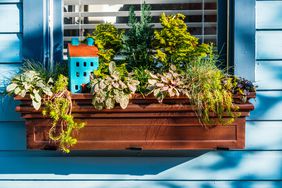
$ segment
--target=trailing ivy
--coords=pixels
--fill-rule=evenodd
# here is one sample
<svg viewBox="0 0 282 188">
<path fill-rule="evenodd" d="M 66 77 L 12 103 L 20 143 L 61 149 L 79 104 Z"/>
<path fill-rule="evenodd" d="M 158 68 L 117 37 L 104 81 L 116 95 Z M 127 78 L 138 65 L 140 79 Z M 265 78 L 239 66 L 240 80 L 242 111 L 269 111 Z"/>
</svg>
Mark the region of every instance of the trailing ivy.
<svg viewBox="0 0 282 188">
<path fill-rule="evenodd" d="M 54 141 L 59 143 L 59 146 L 62 151 L 69 153 L 72 146 L 77 143 L 77 139 L 74 137 L 74 133 L 78 130 L 84 127 L 84 123 L 80 122 L 76 122 L 71 114 L 72 110 L 72 106 L 71 93 L 67 90 L 68 82 L 68 78 L 60 74 L 54 85 L 53 89 L 53 93 L 52 97 L 48 98 L 44 101 L 45 106 L 42 112 L 43 115 L 52 118 L 52 126 L 49 131 L 49 138 Z"/>
<path fill-rule="evenodd" d="M 72 109 L 72 105 L 71 94 L 67 89 L 68 85 L 68 78 L 60 73 L 65 73 L 65 66 L 56 66 L 55 71 L 50 71 L 45 68 L 41 63 L 31 60 L 25 60 L 22 68 L 20 73 L 18 74 L 12 79 L 10 84 L 6 88 L 7 92 L 12 95 L 18 95 L 22 97 L 28 97 L 32 100 L 32 104 L 36 111 L 42 108 L 42 113 L 43 115 L 52 119 L 52 124 L 51 128 L 49 132 L 49 138 L 54 141 L 59 143 L 59 148 L 65 152 L 70 152 L 70 147 L 74 145 L 78 141 L 73 137 L 75 131 L 78 130 L 84 126 L 84 123 L 75 122 L 73 117 L 71 114 Z"/>
</svg>

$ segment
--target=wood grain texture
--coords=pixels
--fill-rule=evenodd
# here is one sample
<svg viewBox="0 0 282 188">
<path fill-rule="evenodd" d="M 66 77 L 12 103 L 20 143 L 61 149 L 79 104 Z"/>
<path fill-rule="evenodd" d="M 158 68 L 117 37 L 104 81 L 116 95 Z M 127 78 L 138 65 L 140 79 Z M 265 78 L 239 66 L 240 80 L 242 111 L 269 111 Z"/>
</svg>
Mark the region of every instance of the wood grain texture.
<svg viewBox="0 0 282 188">
<path fill-rule="evenodd" d="M 229 126 L 217 125 L 216 121 L 217 117 L 211 113 L 210 117 L 216 122 L 210 126 L 209 129 L 203 127 L 200 123 L 197 116 L 188 100 L 182 97 L 166 99 L 163 104 L 159 104 L 154 98 L 150 97 L 148 99 L 135 95 L 126 109 L 121 109 L 119 106 L 111 110 L 104 110 L 98 111 L 90 104 L 92 96 L 88 94 L 77 94 L 73 96 L 73 106 L 72 111 L 74 116 L 77 120 L 86 122 L 86 126 L 76 135 L 78 142 L 73 148 L 75 150 L 119 150 L 132 149 L 155 150 L 174 150 L 197 149 L 215 149 L 220 148 L 241 149 L 245 147 L 245 118 L 253 108 L 252 103 L 240 104 L 236 104 L 239 108 L 240 116 Z M 30 149 L 56 149 L 56 143 L 52 143 L 49 139 L 48 133 L 51 125 L 51 119 L 43 118 L 40 111 L 36 111 L 31 107 L 28 98 L 23 98 L 24 104 L 16 107 L 17 112 L 22 113 L 22 117 L 26 119 L 27 135 L 27 147 Z M 230 116 L 226 114 L 224 116 L 226 120 Z M 183 102 L 185 99 L 184 104 L 179 104 L 179 101 Z M 23 99 L 20 97 L 16 97 L 17 100 Z M 173 100 L 175 104 L 170 104 Z"/>
<path fill-rule="evenodd" d="M 245 150 L 282 150 L 282 144 L 281 146 L 282 140 L 282 121 L 248 121 L 246 124 L 246 145 Z M 26 127 L 24 122 L 4 121 L 6 122 L 0 122 L 0 154 L 3 150 L 12 152 L 11 155 L 16 151 L 22 151 L 16 155 L 22 156 L 26 156 L 25 149 L 26 151 Z M 41 153 L 43 157 L 51 156 L 45 152 L 41 151 L 36 154 Z M 133 155 L 125 154 L 122 151 L 117 153 L 126 156 L 132 156 Z M 29 151 L 30 156 L 34 155 Z M 172 154 L 177 154 L 177 152 L 172 152 Z M 95 156 L 98 154 L 94 153 L 93 155 Z M 13 137 L 13 140 L 9 139 Z M 256 139 L 259 137 L 261 139 Z"/>
<path fill-rule="evenodd" d="M 145 118 L 139 119 L 132 117 L 132 121 L 126 119 L 122 120 L 109 117 L 112 121 L 100 120 L 100 121 L 84 119 L 87 124 L 77 135 L 78 143 L 71 149 L 76 150 L 119 150 L 132 149 L 155 150 L 175 150 L 198 149 L 214 149 L 221 148 L 240 149 L 244 148 L 245 128 L 244 123 L 244 119 L 237 119 L 232 125 L 226 126 L 216 126 L 207 130 L 200 125 L 197 119 L 194 119 L 194 124 L 190 122 L 189 118 L 182 119 L 188 123 L 178 125 L 177 121 L 170 119 L 173 123 L 168 125 L 167 120 L 163 121 L 158 119 L 151 121 L 151 124 L 147 123 L 144 119 Z M 36 121 L 27 121 L 27 140 L 29 149 L 49 149 L 56 148 L 55 144 L 50 143 L 48 135 L 49 126 L 39 126 L 42 125 L 48 125 L 52 122 L 48 121 L 34 120 Z M 134 121 L 139 121 L 141 125 L 135 126 Z"/>
</svg>

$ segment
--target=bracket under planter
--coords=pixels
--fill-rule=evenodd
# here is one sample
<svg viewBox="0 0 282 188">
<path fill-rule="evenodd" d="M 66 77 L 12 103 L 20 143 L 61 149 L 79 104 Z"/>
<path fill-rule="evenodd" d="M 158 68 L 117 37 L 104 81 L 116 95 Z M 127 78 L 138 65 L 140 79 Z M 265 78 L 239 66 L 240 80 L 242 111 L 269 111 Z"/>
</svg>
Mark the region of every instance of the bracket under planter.
<svg viewBox="0 0 282 188">
<path fill-rule="evenodd" d="M 250 103 L 238 104 L 240 115 L 231 125 L 215 125 L 205 128 L 201 125 L 187 98 L 183 97 L 165 99 L 163 104 L 159 104 L 153 97 L 146 97 L 145 99 L 139 95 L 135 95 L 126 109 L 122 109 L 118 107 L 110 110 L 104 110 L 98 111 L 91 104 L 92 94 L 72 94 L 73 105 L 72 115 L 78 120 L 86 122 L 86 126 L 77 133 L 78 142 L 71 150 L 124 150 L 128 149 L 149 150 L 179 150 L 202 149 L 212 150 L 220 148 L 229 149 L 243 149 L 245 146 L 245 128 L 246 118 L 255 107 Z M 57 149 L 56 143 L 49 141 L 48 132 L 50 128 L 51 120 L 42 116 L 40 111 L 34 110 L 28 98 L 15 97 L 15 99 L 21 101 L 21 105 L 16 107 L 16 111 L 21 113 L 25 121 L 27 132 L 27 149 Z M 255 93 L 251 93 L 247 99 L 255 98 Z M 235 96 L 233 101 L 237 102 L 238 96 Z M 212 119 L 216 117 L 211 114 Z"/>
</svg>

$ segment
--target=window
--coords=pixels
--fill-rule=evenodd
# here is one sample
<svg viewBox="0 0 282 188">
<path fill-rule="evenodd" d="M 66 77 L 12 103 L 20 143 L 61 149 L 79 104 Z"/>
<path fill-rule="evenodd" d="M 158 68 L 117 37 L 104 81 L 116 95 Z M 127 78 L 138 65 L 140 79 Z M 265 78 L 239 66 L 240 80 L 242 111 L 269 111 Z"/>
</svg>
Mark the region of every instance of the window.
<svg viewBox="0 0 282 188">
<path fill-rule="evenodd" d="M 143 0 L 45 0 L 47 1 L 23 0 L 23 46 L 22 55 L 24 59 L 35 59 L 44 62 L 60 62 L 62 59 L 62 54 L 63 44 L 70 40 L 72 36 L 79 36 L 80 30 L 82 36 L 91 31 L 98 22 L 92 19 L 100 17 L 100 23 L 105 21 L 106 17 L 113 19 L 118 23 L 118 18 L 127 16 L 126 10 L 119 9 L 116 11 L 108 11 L 107 7 L 111 7 L 115 5 L 133 5 L 138 7 Z M 252 0 L 247 1 L 245 0 L 158 0 L 146 0 L 147 3 L 156 6 L 153 10 L 155 16 L 164 10 L 167 13 L 181 12 L 187 15 L 192 14 L 187 18 L 190 24 L 196 22 L 198 26 L 198 30 L 196 30 L 196 25 L 190 25 L 190 29 L 191 33 L 196 35 L 206 42 L 209 40 L 216 42 L 219 50 L 231 64 L 234 64 L 236 74 L 254 81 L 254 73 L 255 41 L 254 43 L 255 35 L 255 13 L 254 9 L 256 1 Z M 100 6 L 104 5 L 104 9 L 89 9 L 89 6 Z M 197 16 L 205 19 L 196 20 Z M 62 32 L 64 29 L 64 39 Z M 246 65 L 250 66 L 246 70 Z M 248 11 L 241 11 L 247 9 Z"/>
<path fill-rule="evenodd" d="M 108 22 L 115 24 L 116 27 L 122 29 L 127 29 L 128 16 L 130 7 L 133 6 L 140 16 L 140 8 L 143 0 L 64 0 L 64 47 L 66 48 L 66 44 L 70 41 L 72 37 L 80 37 L 82 40 L 88 33 L 92 33 L 93 30 L 98 24 Z M 172 14 L 181 13 L 186 15 L 186 23 L 188 24 L 191 34 L 195 35 L 199 38 L 201 42 L 209 42 L 218 43 L 218 3 L 223 0 L 146 0 L 146 3 L 151 5 L 151 14 L 153 18 L 154 28 L 161 28 L 159 21 L 159 17 L 163 11 L 167 14 Z M 66 59 L 66 49 L 65 50 L 64 49 Z"/>
</svg>

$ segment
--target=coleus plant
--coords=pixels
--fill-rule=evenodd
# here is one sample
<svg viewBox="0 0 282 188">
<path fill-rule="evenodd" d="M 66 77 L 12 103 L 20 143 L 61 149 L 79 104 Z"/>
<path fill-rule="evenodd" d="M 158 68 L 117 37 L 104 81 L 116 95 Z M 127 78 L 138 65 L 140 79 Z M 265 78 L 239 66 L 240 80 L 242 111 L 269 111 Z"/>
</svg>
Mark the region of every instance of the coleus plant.
<svg viewBox="0 0 282 188">
<path fill-rule="evenodd" d="M 103 78 L 95 78 L 91 81 L 91 85 L 93 97 L 92 103 L 96 109 L 101 110 L 104 108 L 109 109 L 111 109 L 115 107 L 116 103 L 119 104 L 122 109 L 124 109 L 128 106 L 131 95 L 135 93 L 136 90 L 139 83 L 139 81 L 132 78 L 131 74 L 126 75 L 122 75 L 118 70 L 114 61 L 109 64 L 109 75 L 108 75 Z"/>
</svg>

